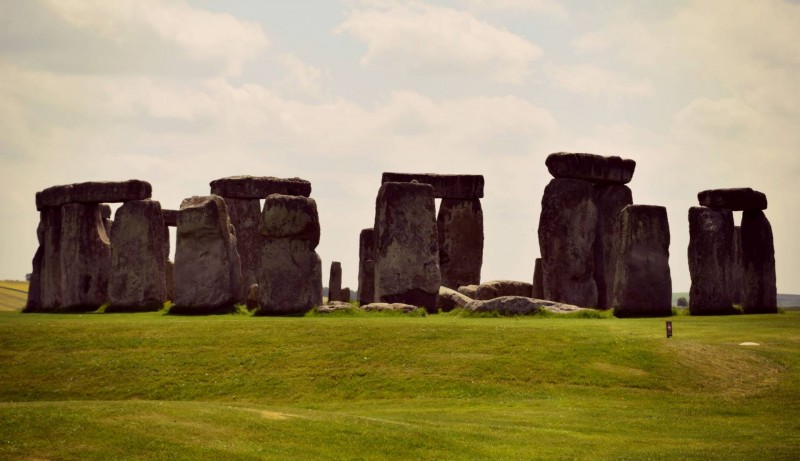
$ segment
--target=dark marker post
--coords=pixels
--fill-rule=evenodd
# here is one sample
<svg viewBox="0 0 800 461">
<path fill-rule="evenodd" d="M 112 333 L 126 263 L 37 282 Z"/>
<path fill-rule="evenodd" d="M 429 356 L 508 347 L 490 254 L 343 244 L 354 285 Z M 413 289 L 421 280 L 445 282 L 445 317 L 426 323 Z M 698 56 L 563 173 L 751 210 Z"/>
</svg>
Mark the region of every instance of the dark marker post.
<svg viewBox="0 0 800 461">
<path fill-rule="evenodd" d="M 671 338 L 672 336 L 672 322 L 670 321 L 666 321 L 666 334 L 667 338 Z"/>
</svg>

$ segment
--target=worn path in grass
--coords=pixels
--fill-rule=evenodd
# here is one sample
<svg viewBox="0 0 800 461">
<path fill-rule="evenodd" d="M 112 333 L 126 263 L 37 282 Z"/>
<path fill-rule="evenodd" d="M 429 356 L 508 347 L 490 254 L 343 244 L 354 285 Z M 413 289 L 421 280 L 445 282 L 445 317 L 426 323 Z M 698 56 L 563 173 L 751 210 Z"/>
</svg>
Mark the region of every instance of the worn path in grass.
<svg viewBox="0 0 800 461">
<path fill-rule="evenodd" d="M 675 337 L 666 340 L 663 319 L 476 319 L 451 317 L 255 318 L 245 316 L 177 317 L 156 314 L 78 315 L 0 314 L 0 459 L 693 459 L 797 459 L 800 455 L 800 312 L 776 315 L 673 318 Z M 739 346 L 743 342 L 758 342 L 759 346 Z"/>
</svg>

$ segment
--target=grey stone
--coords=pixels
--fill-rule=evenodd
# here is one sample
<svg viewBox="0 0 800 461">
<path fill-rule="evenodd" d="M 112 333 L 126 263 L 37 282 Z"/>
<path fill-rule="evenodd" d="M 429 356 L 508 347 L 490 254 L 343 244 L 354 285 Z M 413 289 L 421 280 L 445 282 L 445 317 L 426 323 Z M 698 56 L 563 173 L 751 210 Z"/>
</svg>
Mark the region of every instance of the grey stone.
<svg viewBox="0 0 800 461">
<path fill-rule="evenodd" d="M 520 296 L 503 296 L 489 300 L 473 300 L 467 304 L 466 309 L 475 312 L 495 312 L 505 316 L 533 315 L 543 310 L 547 310 L 554 313 L 565 313 L 576 312 L 584 309 L 576 306 L 544 300 Z"/>
<path fill-rule="evenodd" d="M 349 311 L 354 309 L 353 305 L 346 302 L 340 301 L 332 301 L 334 302 L 329 302 L 323 305 L 318 306 L 314 309 L 317 313 L 324 314 L 333 313 L 339 311 Z"/>
<path fill-rule="evenodd" d="M 472 284 L 474 285 L 470 285 L 462 286 L 458 287 L 457 291 L 462 294 L 470 298 L 475 299 L 476 295 L 477 295 L 478 285 Z"/>
<path fill-rule="evenodd" d="M 741 232 L 741 226 L 734 226 L 734 238 L 733 249 L 734 253 L 733 257 L 732 278 L 732 297 L 734 304 L 742 305 L 744 298 L 744 263 L 742 251 Z"/>
<path fill-rule="evenodd" d="M 261 221 L 261 207 L 258 199 L 246 199 L 224 198 L 227 207 L 230 220 L 236 231 L 237 251 L 240 257 L 242 274 L 241 299 L 245 299 L 250 286 L 257 283 L 257 273 L 260 256 L 260 252 L 264 238 L 259 229 Z"/>
<path fill-rule="evenodd" d="M 472 299 L 450 288 L 441 285 L 437 299 L 437 309 L 447 313 L 455 308 L 464 307 L 474 299 Z"/>
<path fill-rule="evenodd" d="M 478 286 L 475 294 L 474 299 L 479 300 L 488 300 L 506 296 L 515 296 L 532 297 L 532 284 L 525 282 L 506 280 L 496 280 L 483 283 Z"/>
<path fill-rule="evenodd" d="M 112 211 L 110 205 L 106 204 L 100 204 L 100 213 L 102 218 L 105 219 L 110 219 L 112 214 Z"/>
<path fill-rule="evenodd" d="M 343 301 L 343 302 L 347 302 L 349 303 L 351 296 L 351 291 L 349 287 L 345 287 L 341 289 L 341 297 Z"/>
<path fill-rule="evenodd" d="M 360 305 L 365 305 L 374 301 L 374 264 L 375 250 L 374 229 L 369 228 L 361 230 L 359 241 L 359 262 L 358 285 L 358 300 Z"/>
<path fill-rule="evenodd" d="M 159 202 L 150 200 L 128 201 L 119 207 L 115 215 L 115 230 L 111 238 L 111 270 L 109 284 L 109 306 L 106 312 L 135 311 L 156 311 L 161 309 L 166 298 L 166 258 L 164 254 L 165 242 L 165 228 Z"/>
<path fill-rule="evenodd" d="M 168 260 L 165 263 L 165 272 L 166 294 L 166 299 L 170 301 L 174 301 L 175 296 L 174 285 L 174 262 Z"/>
<path fill-rule="evenodd" d="M 594 277 L 598 293 L 597 308 L 606 309 L 611 306 L 614 286 L 619 241 L 618 237 L 621 230 L 620 210 L 633 203 L 631 191 L 626 185 L 594 185 L 594 197 L 598 215 L 596 238 L 594 249 Z"/>
<path fill-rule="evenodd" d="M 108 301 L 108 286 L 111 261 L 110 243 L 104 229 L 99 205 L 95 203 L 70 203 L 62 206 L 61 249 L 61 279 L 62 301 L 61 310 L 74 312 L 93 311 Z"/>
<path fill-rule="evenodd" d="M 741 232 L 741 250 L 743 266 L 743 309 L 745 313 L 777 313 L 776 269 L 775 265 L 773 235 L 771 225 L 762 211 L 758 210 L 745 210 L 742 215 Z"/>
<path fill-rule="evenodd" d="M 328 283 L 329 290 L 328 301 L 349 301 L 349 299 L 345 299 L 343 295 L 341 286 L 342 282 L 342 272 L 341 263 L 335 261 L 331 263 L 330 271 L 329 284 Z"/>
<path fill-rule="evenodd" d="M 180 210 L 162 209 L 162 213 L 164 222 L 166 226 L 171 227 L 177 227 L 179 211 Z"/>
<path fill-rule="evenodd" d="M 186 314 L 204 314 L 231 311 L 236 303 L 241 301 L 241 271 L 240 260 L 236 247 L 236 240 L 224 200 L 219 195 L 189 197 L 182 202 L 178 219 L 176 249 L 174 271 L 174 304 L 169 313 Z"/>
<path fill-rule="evenodd" d="M 670 234 L 666 208 L 660 206 L 638 205 L 629 205 L 620 212 L 621 228 L 618 247 L 619 255 L 617 261 L 615 283 L 613 290 L 613 299 L 614 315 L 618 317 L 649 317 L 670 316 L 672 304 L 672 289 L 669 259 Z"/>
<path fill-rule="evenodd" d="M 36 202 L 37 210 L 47 207 L 55 207 L 70 203 L 109 203 L 148 199 L 152 194 L 152 187 L 148 182 L 137 180 L 129 180 L 114 182 L 87 182 L 61 186 L 54 186 L 36 193 Z"/>
<path fill-rule="evenodd" d="M 544 299 L 543 276 L 542 262 L 541 258 L 536 258 L 535 260 L 533 281 L 532 288 L 532 297 L 539 299 Z"/>
<path fill-rule="evenodd" d="M 413 183 L 385 182 L 381 185 L 376 202 L 375 229 L 376 252 L 375 257 L 375 297 L 377 301 L 392 303 L 397 302 L 423 306 L 430 312 L 436 312 L 436 299 L 441 283 L 441 277 L 438 261 L 438 242 L 433 187 L 427 184 Z"/>
<path fill-rule="evenodd" d="M 41 266 L 40 286 L 41 294 L 41 304 L 40 311 L 49 312 L 57 311 L 62 305 L 62 287 L 61 254 L 62 212 L 61 207 L 47 207 L 40 212 L 40 223 L 41 229 L 40 246 L 43 250 Z"/>
<path fill-rule="evenodd" d="M 550 154 L 545 161 L 547 167 L 552 176 L 556 178 L 566 178 L 587 180 L 594 183 L 611 184 L 626 184 L 631 181 L 636 164 L 635 160 L 623 159 L 617 156 L 601 156 L 596 154 L 559 152 Z"/>
<path fill-rule="evenodd" d="M 461 199 L 478 199 L 484 197 L 484 177 L 481 175 L 447 175 L 428 173 L 404 173 L 384 172 L 382 176 L 382 183 L 393 182 L 410 182 L 415 181 L 422 184 L 430 184 L 433 188 L 434 198 Z"/>
<path fill-rule="evenodd" d="M 319 243 L 320 235 L 320 226 L 316 204 L 313 199 L 299 196 L 272 194 L 265 201 L 260 227 L 260 231 L 263 236 L 269 239 L 289 238 L 297 240 L 304 240 L 309 242 L 310 249 L 315 249 Z"/>
<path fill-rule="evenodd" d="M 543 271 L 543 284 L 545 299 L 585 307 L 597 307 L 597 289 L 594 277 L 594 248 L 597 224 L 597 210 L 594 200 L 594 191 L 592 183 L 577 179 L 557 179 L 550 180 L 544 191 L 538 231 L 539 242 Z"/>
<path fill-rule="evenodd" d="M 215 180 L 210 182 L 211 193 L 217 195 L 228 198 L 253 199 L 264 199 L 273 194 L 287 195 L 309 197 L 311 192 L 311 182 L 298 178 L 285 178 L 265 177 L 243 176 L 234 176 Z"/>
<path fill-rule="evenodd" d="M 39 245 L 32 261 L 32 270 L 29 285 L 28 294 L 25 307 L 22 312 L 41 312 L 43 307 L 42 300 L 42 268 L 45 248 L 43 244 L 44 232 L 44 224 L 40 217 L 40 221 L 37 227 L 37 237 Z"/>
<path fill-rule="evenodd" d="M 361 307 L 361 309 L 370 312 L 392 312 L 413 313 L 418 311 L 419 307 L 413 305 L 401 303 L 371 303 Z"/>
<path fill-rule="evenodd" d="M 700 205 L 712 208 L 722 208 L 729 209 L 733 211 L 754 210 L 763 210 L 767 209 L 767 199 L 764 193 L 748 188 L 732 188 L 728 189 L 716 189 L 703 191 L 698 193 L 698 200 Z"/>
<path fill-rule="evenodd" d="M 441 199 L 437 221 L 439 252 L 439 263 L 442 279 L 442 285 L 455 289 L 463 285 L 476 284 L 480 283 L 480 279 L 483 255 L 484 234 L 483 229 L 483 215 L 480 199 Z"/>
<path fill-rule="evenodd" d="M 733 306 L 733 289 L 732 285 L 734 248 L 733 233 L 733 215 L 730 210 L 701 207 L 690 207 L 689 215 L 690 240 L 688 250 L 688 258 L 691 281 L 689 310 L 692 315 L 722 315 L 735 313 Z"/>
<path fill-rule="evenodd" d="M 255 313 L 259 315 L 295 315 L 304 314 L 314 307 L 322 304 L 322 287 L 321 264 L 318 254 L 310 247 L 310 241 L 285 238 L 278 239 L 266 239 L 261 251 L 261 260 L 259 265 L 258 276 L 260 295 L 260 308 Z"/>
</svg>

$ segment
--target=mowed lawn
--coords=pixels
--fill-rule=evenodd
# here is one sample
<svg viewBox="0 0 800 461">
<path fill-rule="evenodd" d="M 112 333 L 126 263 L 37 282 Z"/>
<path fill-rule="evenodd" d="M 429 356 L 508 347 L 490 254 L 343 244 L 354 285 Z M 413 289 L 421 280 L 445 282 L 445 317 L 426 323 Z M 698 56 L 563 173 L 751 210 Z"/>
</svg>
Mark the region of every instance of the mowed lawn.
<svg viewBox="0 0 800 461">
<path fill-rule="evenodd" d="M 65 315 L 0 313 L 0 459 L 300 459 L 637 459 L 800 459 L 800 311 L 785 314 L 724 317 L 673 317 L 675 337 L 665 338 L 665 319 L 489 318 L 369 316 L 357 317 L 258 318 L 241 315 L 198 317 L 165 316 L 157 313 Z"/>
</svg>

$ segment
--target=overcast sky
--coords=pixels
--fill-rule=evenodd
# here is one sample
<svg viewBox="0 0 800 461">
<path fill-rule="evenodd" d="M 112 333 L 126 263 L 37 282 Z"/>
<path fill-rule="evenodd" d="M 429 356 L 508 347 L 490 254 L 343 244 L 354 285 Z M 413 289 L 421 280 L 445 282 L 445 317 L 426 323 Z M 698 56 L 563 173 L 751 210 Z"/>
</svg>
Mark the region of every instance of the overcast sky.
<svg viewBox="0 0 800 461">
<path fill-rule="evenodd" d="M 482 279 L 531 280 L 534 260 L 539 255 L 537 229 L 542 191 L 550 178 L 543 161 L 550 152 L 565 151 L 618 155 L 638 162 L 631 186 L 635 203 L 667 206 L 671 230 L 670 260 L 674 291 L 689 291 L 687 212 L 703 189 L 750 186 L 767 194 L 775 242 L 778 292 L 800 294 L 800 214 L 797 207 L 800 165 L 800 4 L 784 0 L 623 1 L 489 0 L 396 1 L 380 0 L 175 0 L 0 0 L 0 252 L 0 279 L 22 279 L 37 248 L 34 193 L 52 185 L 94 180 L 147 179 L 163 208 L 177 208 L 184 197 L 209 194 L 209 181 L 231 175 L 300 177 L 311 181 L 322 224 L 321 254 L 326 285 L 331 261 L 343 262 L 343 284 L 357 289 L 358 232 L 373 225 L 375 199 L 383 171 L 484 174 L 485 247 Z"/>
</svg>

